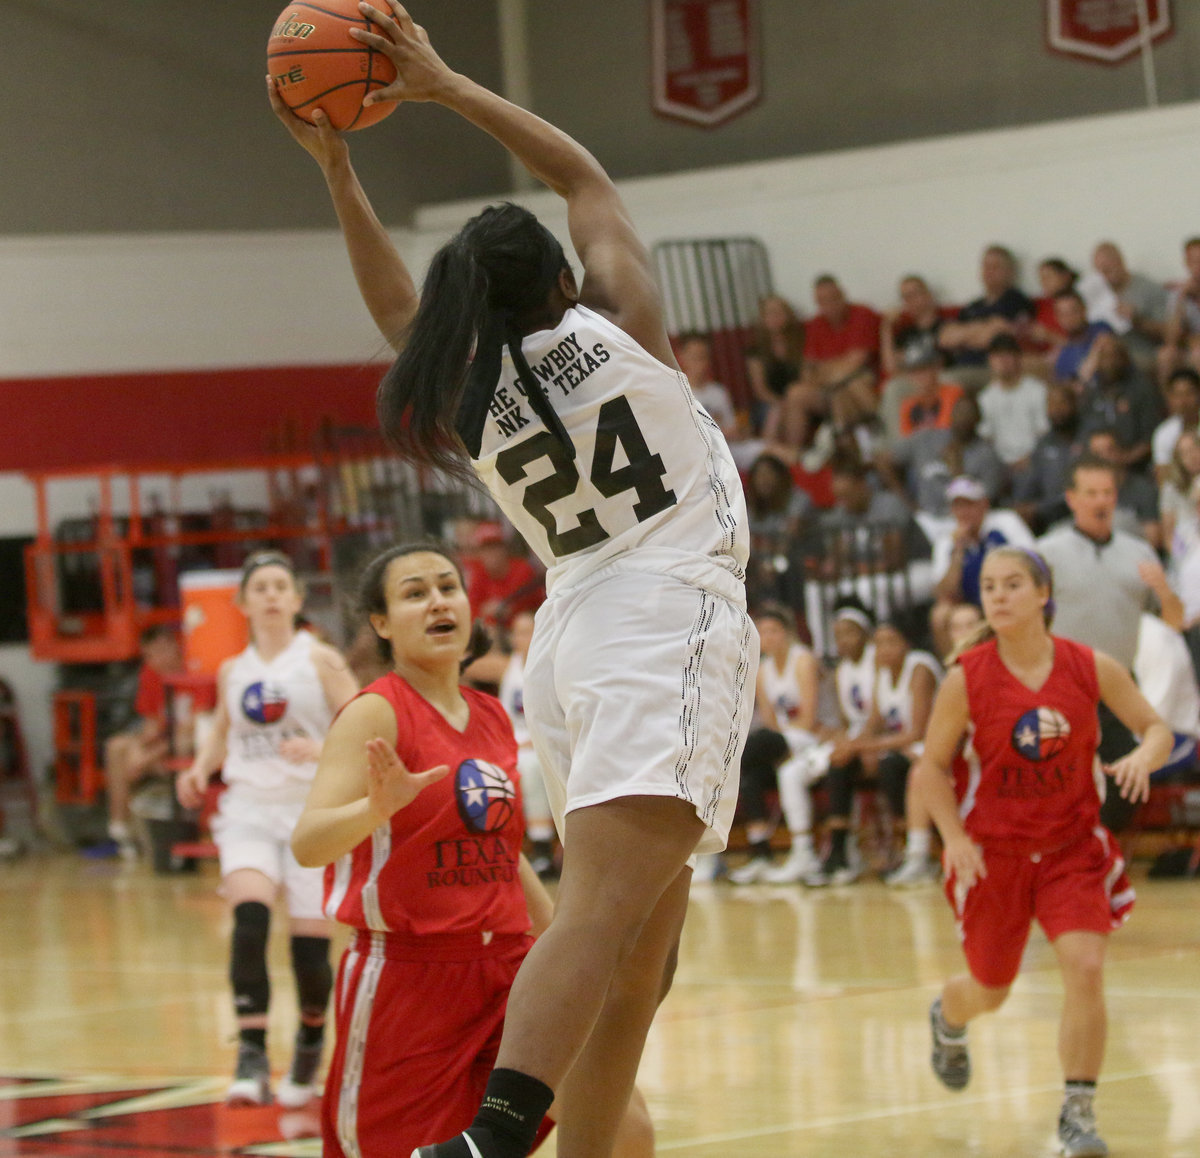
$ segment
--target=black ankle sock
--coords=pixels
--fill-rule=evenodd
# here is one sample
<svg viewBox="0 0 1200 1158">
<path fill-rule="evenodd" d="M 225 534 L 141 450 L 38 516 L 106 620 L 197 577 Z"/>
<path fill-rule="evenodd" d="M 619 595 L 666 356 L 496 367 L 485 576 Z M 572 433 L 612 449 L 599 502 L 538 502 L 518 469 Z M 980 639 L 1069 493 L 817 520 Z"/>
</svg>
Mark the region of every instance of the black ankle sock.
<svg viewBox="0 0 1200 1158">
<path fill-rule="evenodd" d="M 537 1079 L 511 1069 L 495 1069 L 489 1077 L 483 1102 L 468 1132 L 474 1138 L 476 1129 L 485 1130 L 490 1137 L 495 1158 L 524 1158 L 529 1152 L 545 1114 L 554 1099 L 553 1090 Z"/>
<path fill-rule="evenodd" d="M 301 1022 L 297 1036 L 297 1043 L 304 1047 L 314 1047 L 323 1043 L 325 1028 L 324 1024 L 316 1025 Z"/>
<path fill-rule="evenodd" d="M 255 1046 L 259 1049 L 265 1051 L 266 1047 L 266 1027 L 259 1028 L 243 1028 L 239 1030 L 239 1041 Z"/>
<path fill-rule="evenodd" d="M 771 848 L 769 840 L 765 840 L 750 841 L 749 848 L 749 855 L 750 859 L 771 859 Z"/>
<path fill-rule="evenodd" d="M 831 857 L 840 862 L 845 862 L 848 836 L 848 828 L 832 828 L 830 832 L 831 842 Z"/>
<path fill-rule="evenodd" d="M 1096 1081 L 1092 1080 L 1068 1080 L 1065 1084 L 1065 1094 L 1067 1098 L 1073 1095 L 1081 1095 L 1094 1096 L 1096 1089 Z"/>
</svg>

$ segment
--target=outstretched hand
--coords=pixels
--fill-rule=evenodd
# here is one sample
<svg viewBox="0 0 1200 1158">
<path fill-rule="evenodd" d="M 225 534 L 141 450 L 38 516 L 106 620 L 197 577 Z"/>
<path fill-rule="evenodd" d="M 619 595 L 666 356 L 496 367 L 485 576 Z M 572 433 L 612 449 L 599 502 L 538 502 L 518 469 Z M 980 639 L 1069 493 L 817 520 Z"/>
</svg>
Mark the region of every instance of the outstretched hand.
<svg viewBox="0 0 1200 1158">
<path fill-rule="evenodd" d="M 284 102 L 273 79 L 268 75 L 267 80 L 268 95 L 272 110 L 294 138 L 317 162 L 323 168 L 348 154 L 348 148 L 343 138 L 332 126 L 323 110 L 319 108 L 312 110 L 313 124 L 296 115 Z"/>
<path fill-rule="evenodd" d="M 371 808 L 383 824 L 398 811 L 409 804 L 428 786 L 444 778 L 450 772 L 449 765 L 440 765 L 420 773 L 411 773 L 400 759 L 394 747 L 381 738 L 366 741 L 368 759 L 367 780 L 368 799 Z"/>
<path fill-rule="evenodd" d="M 1105 766 L 1104 771 L 1113 779 L 1119 790 L 1121 797 L 1133 803 L 1141 802 L 1149 799 L 1150 791 L 1150 777 L 1153 770 L 1139 749 L 1135 749 L 1126 756 L 1112 764 Z"/>
<path fill-rule="evenodd" d="M 397 78 L 390 85 L 374 90 L 365 97 L 363 104 L 367 106 L 387 101 L 436 101 L 453 73 L 432 48 L 426 31 L 414 22 L 399 0 L 379 0 L 380 8 L 364 2 L 359 4 L 359 10 L 379 31 L 369 31 L 355 27 L 349 30 L 353 38 L 387 56 L 397 68 Z"/>
</svg>

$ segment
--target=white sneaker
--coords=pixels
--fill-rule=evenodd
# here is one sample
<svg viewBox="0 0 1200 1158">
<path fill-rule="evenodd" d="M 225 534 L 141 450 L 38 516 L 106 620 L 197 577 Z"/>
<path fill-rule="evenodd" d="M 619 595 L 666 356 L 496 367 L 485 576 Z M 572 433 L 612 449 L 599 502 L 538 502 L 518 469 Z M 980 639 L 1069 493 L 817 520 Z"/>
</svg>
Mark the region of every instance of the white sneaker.
<svg viewBox="0 0 1200 1158">
<path fill-rule="evenodd" d="M 762 881 L 772 884 L 788 884 L 799 883 L 820 869 L 820 862 L 814 853 L 810 850 L 801 851 L 793 850 L 784 861 L 777 865 L 767 868 L 762 875 Z"/>
<path fill-rule="evenodd" d="M 227 1106 L 236 1107 L 263 1106 L 271 1103 L 270 1074 L 269 1060 L 265 1052 L 251 1044 L 240 1041 L 234 1079 L 227 1091 L 225 1101 Z"/>
<path fill-rule="evenodd" d="M 770 869 L 771 863 L 768 859 L 761 857 L 753 857 L 740 867 L 729 872 L 728 879 L 733 885 L 744 885 L 758 883 L 764 880 L 766 872 Z"/>
<path fill-rule="evenodd" d="M 276 1099 L 283 1106 L 290 1109 L 302 1108 L 318 1095 L 316 1081 L 322 1057 L 323 1043 L 303 1045 L 298 1036 L 289 1073 L 280 1083 L 276 1092 Z"/>
<path fill-rule="evenodd" d="M 902 865 L 887 876 L 884 882 L 890 887 L 905 888 L 916 887 L 939 880 L 939 867 L 928 859 L 912 860 L 906 858 Z"/>
<path fill-rule="evenodd" d="M 1107 1145 L 1098 1133 L 1091 1099 L 1077 1099 L 1068 1097 L 1063 1106 L 1058 1126 L 1058 1144 L 1064 1158 L 1105 1158 L 1109 1152 Z"/>
</svg>

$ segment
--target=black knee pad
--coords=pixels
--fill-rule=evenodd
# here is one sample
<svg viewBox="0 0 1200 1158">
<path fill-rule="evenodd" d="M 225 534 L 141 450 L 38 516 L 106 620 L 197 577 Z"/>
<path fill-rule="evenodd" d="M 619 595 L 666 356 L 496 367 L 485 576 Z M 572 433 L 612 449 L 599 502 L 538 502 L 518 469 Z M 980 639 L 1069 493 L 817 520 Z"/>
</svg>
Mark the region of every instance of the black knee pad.
<svg viewBox="0 0 1200 1158">
<path fill-rule="evenodd" d="M 251 901 L 238 904 L 234 909 L 234 916 L 229 975 L 234 994 L 235 1009 L 238 1015 L 254 1015 L 266 1013 L 269 1007 L 270 991 L 266 954 L 270 923 L 270 909 L 264 903 Z"/>
<path fill-rule="evenodd" d="M 910 762 L 908 758 L 899 752 L 887 752 L 879 761 L 879 782 L 894 818 L 899 820 L 906 817 L 906 792 Z"/>
<path fill-rule="evenodd" d="M 291 940 L 291 956 L 300 1010 L 311 1015 L 324 1014 L 333 984 L 333 974 L 329 959 L 330 939 L 325 937 L 293 936 Z"/>
</svg>

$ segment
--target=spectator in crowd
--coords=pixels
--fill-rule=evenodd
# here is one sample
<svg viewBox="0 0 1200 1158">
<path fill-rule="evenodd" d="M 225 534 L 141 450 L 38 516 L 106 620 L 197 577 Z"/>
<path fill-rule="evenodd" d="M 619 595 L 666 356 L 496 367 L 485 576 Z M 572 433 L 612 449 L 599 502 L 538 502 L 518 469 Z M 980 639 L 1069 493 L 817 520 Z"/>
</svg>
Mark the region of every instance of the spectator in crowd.
<svg viewBox="0 0 1200 1158">
<path fill-rule="evenodd" d="M 143 632 L 140 642 L 141 665 L 137 677 L 137 688 L 133 704 L 134 720 L 126 729 L 110 737 L 104 745 L 104 772 L 108 818 L 108 835 L 120 856 L 132 860 L 138 856 L 138 845 L 132 830 L 129 803 L 132 790 L 147 777 L 166 774 L 165 760 L 170 749 L 167 733 L 167 695 L 164 677 L 182 673 L 184 669 L 182 652 L 176 634 L 165 626 L 155 626 Z"/>
<path fill-rule="evenodd" d="M 1200 375 L 1192 367 L 1183 367 L 1171 373 L 1165 388 L 1168 416 L 1155 430 L 1152 437 L 1152 460 L 1157 480 L 1161 481 L 1170 465 L 1180 436 L 1186 431 L 1192 432 L 1200 430 Z"/>
<path fill-rule="evenodd" d="M 1058 257 L 1048 257 L 1039 263 L 1037 273 L 1041 294 L 1035 301 L 1034 319 L 1029 328 L 1030 339 L 1040 351 L 1056 348 L 1063 341 L 1064 335 L 1056 314 L 1054 300 L 1059 293 L 1076 288 L 1079 274 L 1063 259 Z"/>
<path fill-rule="evenodd" d="M 963 603 L 981 605 L 979 583 L 984 556 L 994 547 L 1004 544 L 1033 547 L 1033 536 L 1016 511 L 992 508 L 986 490 L 978 480 L 964 474 L 952 480 L 946 489 L 953 522 L 949 533 L 934 538 L 932 569 L 935 599 L 930 621 L 935 652 L 945 656 L 951 649 L 949 621 L 954 608 Z"/>
<path fill-rule="evenodd" d="M 987 378 L 987 351 L 991 341 L 998 333 L 1011 333 L 1020 339 L 1025 336 L 1034 314 L 1033 302 L 1016 286 L 1016 262 L 1010 250 L 994 243 L 985 249 L 981 262 L 982 295 L 962 308 L 956 321 L 944 325 L 939 336 L 941 347 L 951 355 L 951 375 L 968 389 L 977 391 L 983 387 Z"/>
<path fill-rule="evenodd" d="M 1112 327 L 1104 321 L 1089 322 L 1084 298 L 1075 290 L 1064 290 L 1055 297 L 1055 311 L 1064 339 L 1055 356 L 1052 367 L 1054 376 L 1058 381 L 1073 382 L 1080 380 L 1080 371 L 1095 340 L 1101 334 L 1113 334 Z"/>
<path fill-rule="evenodd" d="M 940 306 L 923 277 L 911 274 L 904 277 L 899 284 L 900 307 L 882 315 L 880 327 L 880 364 L 885 383 L 880 404 L 880 417 L 889 441 L 900 436 L 900 408 L 905 398 L 915 390 L 916 386 L 908 370 L 929 353 L 937 353 L 939 364 L 944 365 L 946 359 L 937 342 L 942 325 L 956 315 L 957 310 Z"/>
<path fill-rule="evenodd" d="M 1035 444 L 1028 469 L 1014 478 L 1012 500 L 1015 507 L 1034 532 L 1044 532 L 1055 523 L 1070 516 L 1064 495 L 1067 485 L 1070 464 L 1080 453 L 1078 401 L 1075 388 L 1063 383 L 1052 383 L 1047 389 L 1047 414 L 1049 429 Z"/>
<path fill-rule="evenodd" d="M 993 447 L 1006 468 L 1010 480 L 1029 469 L 1031 456 L 1039 438 L 1048 431 L 1046 388 L 1042 381 L 1022 371 L 1020 346 L 1013 336 L 1000 333 L 989 345 L 988 360 L 991 379 L 978 398 L 982 418 L 978 431 Z"/>
<path fill-rule="evenodd" d="M 788 466 L 774 455 L 764 453 L 755 460 L 747 475 L 745 491 L 750 537 L 750 555 L 747 577 L 748 599 L 752 604 L 762 599 L 780 599 L 783 577 L 789 566 L 789 554 L 802 543 L 805 528 L 814 515 L 814 504 L 807 492 L 795 484 Z"/>
<path fill-rule="evenodd" d="M 1153 372 L 1158 348 L 1164 337 L 1168 302 L 1166 290 L 1161 284 L 1129 270 L 1119 246 L 1110 241 L 1101 241 L 1092 253 L 1092 271 L 1082 279 L 1078 287 L 1086 302 L 1089 321 L 1105 321 L 1121 338 L 1135 364 L 1145 372 Z"/>
<path fill-rule="evenodd" d="M 473 537 L 474 552 L 462 561 L 473 615 L 493 627 L 507 631 L 515 615 L 521 610 L 535 610 L 545 598 L 544 578 L 527 557 L 517 556 L 511 551 L 500 523 L 484 522 L 476 528 Z"/>
<path fill-rule="evenodd" d="M 803 364 L 805 340 L 804 326 L 789 301 L 776 295 L 769 295 L 760 300 L 753 341 L 746 358 L 747 375 L 753 398 L 754 412 L 754 428 L 768 443 L 782 439 L 783 400 L 792 384 L 799 381 Z"/>
<path fill-rule="evenodd" d="M 1081 372 L 1085 383 L 1080 404 L 1080 435 L 1085 438 L 1094 429 L 1109 428 L 1116 433 L 1121 459 L 1128 468 L 1135 470 L 1149 467 L 1152 436 L 1162 417 L 1161 393 L 1133 364 L 1120 340 L 1112 333 L 1098 335 Z"/>
<path fill-rule="evenodd" d="M 1115 433 L 1112 429 L 1098 428 L 1086 437 L 1085 452 L 1112 464 L 1117 485 L 1117 507 L 1114 517 L 1114 524 L 1118 529 L 1145 539 L 1157 552 L 1163 547 L 1160 521 L 1158 489 L 1145 474 L 1128 470 L 1123 464 Z"/>
<path fill-rule="evenodd" d="M 681 336 L 676 343 L 676 357 L 697 399 L 719 427 L 739 468 L 745 470 L 763 448 L 763 440 L 744 438 L 730 392 L 726 387 L 713 379 L 713 368 L 711 343 L 705 335 L 693 332 Z"/>
<path fill-rule="evenodd" d="M 900 403 L 899 430 L 901 437 L 908 437 L 916 431 L 924 429 L 948 429 L 954 404 L 963 396 L 962 386 L 941 378 L 942 358 L 936 349 L 915 347 L 905 355 L 905 370 L 914 390 Z"/>
<path fill-rule="evenodd" d="M 1055 633 L 1109 654 L 1127 670 L 1133 669 L 1141 612 L 1158 608 L 1165 623 L 1178 630 L 1183 626 L 1184 610 L 1152 548 L 1143 540 L 1113 528 L 1117 501 L 1117 482 L 1113 464 L 1085 453 L 1071 466 L 1066 497 L 1073 521 L 1038 539 L 1038 549 L 1053 572 L 1056 605 Z M 1136 744 L 1131 734 L 1110 710 L 1101 704 L 1099 757 L 1108 766 L 1130 752 Z M 1101 817 L 1114 833 L 1126 827 L 1133 810 L 1107 776 L 1107 792 Z"/>
<path fill-rule="evenodd" d="M 979 435 L 980 412 L 977 400 L 969 395 L 959 400 L 952 409 L 950 429 L 919 431 L 895 445 L 880 461 L 881 471 L 891 487 L 902 493 L 924 514 L 939 517 L 949 515 L 946 485 L 957 475 L 966 474 L 980 480 L 992 501 L 997 501 L 1003 489 L 1004 467 L 992 445 Z M 904 483 L 896 473 L 897 467 L 903 472 Z"/>
<path fill-rule="evenodd" d="M 832 468 L 832 484 L 835 501 L 834 507 L 820 514 L 819 525 L 824 535 L 822 561 L 834 567 L 845 566 L 851 561 L 880 565 L 889 570 L 901 569 L 907 561 L 930 556 L 928 541 L 915 521 L 907 504 L 893 492 L 873 486 L 868 468 L 860 460 L 848 455 L 835 457 Z"/>
<path fill-rule="evenodd" d="M 1164 474 L 1159 493 L 1159 508 L 1163 541 L 1174 569 L 1188 549 L 1200 539 L 1200 522 L 1197 518 L 1191 496 L 1196 479 L 1200 477 L 1200 432 L 1191 430 L 1180 435 L 1171 461 Z"/>
<path fill-rule="evenodd" d="M 813 282 L 817 313 L 805 326 L 805 361 L 800 382 L 789 388 L 784 411 L 784 440 L 793 447 L 807 448 L 817 424 L 828 418 L 837 429 L 852 427 L 875 416 L 878 404 L 876 393 L 879 349 L 879 316 L 867 306 L 849 302 L 835 277 L 824 273 Z"/>
<path fill-rule="evenodd" d="M 1183 247 L 1186 278 L 1175 290 L 1170 297 L 1163 344 L 1158 355 L 1159 382 L 1165 382 L 1173 370 L 1184 364 L 1196 365 L 1200 358 L 1200 236 L 1188 238 Z"/>
<path fill-rule="evenodd" d="M 1152 783 L 1171 779 L 1195 770 L 1197 759 L 1197 742 L 1200 737 L 1200 688 L 1189 648 L 1183 636 L 1155 616 L 1144 612 L 1141 617 L 1133 673 L 1141 693 L 1173 732 L 1174 744 L 1170 757 L 1164 766 L 1150 775 Z"/>
<path fill-rule="evenodd" d="M 834 746 L 827 775 L 831 829 L 848 830 L 855 789 L 864 772 L 874 768 L 874 776 L 896 829 L 908 831 L 906 857 L 924 870 L 926 877 L 936 868 L 930 862 L 931 824 L 927 814 L 922 812 L 920 823 L 909 830 L 906 803 L 908 771 L 912 761 L 920 751 L 934 696 L 943 671 L 935 658 L 927 652 L 915 649 L 906 634 L 895 622 L 880 622 L 874 632 L 876 674 L 871 714 L 857 737 L 842 739 Z M 840 855 L 834 843 L 819 871 L 808 878 L 808 884 L 848 883 L 858 876 L 858 868 L 845 848 Z"/>
</svg>

